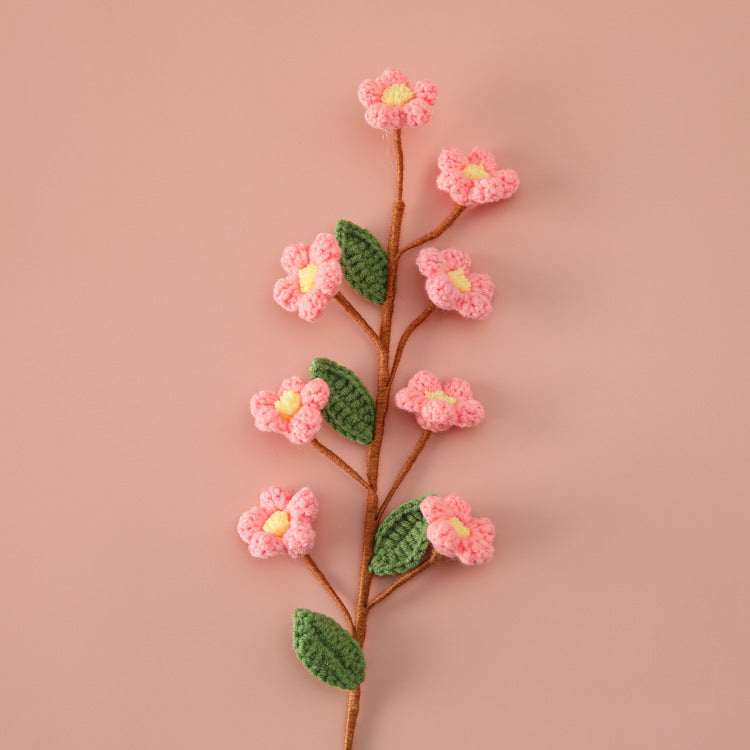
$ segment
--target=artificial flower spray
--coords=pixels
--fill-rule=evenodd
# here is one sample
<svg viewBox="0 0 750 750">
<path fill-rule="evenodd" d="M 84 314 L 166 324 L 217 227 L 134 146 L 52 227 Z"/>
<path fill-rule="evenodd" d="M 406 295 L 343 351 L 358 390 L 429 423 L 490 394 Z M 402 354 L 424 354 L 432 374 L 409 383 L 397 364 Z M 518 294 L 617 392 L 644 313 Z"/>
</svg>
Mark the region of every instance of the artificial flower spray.
<svg viewBox="0 0 750 750">
<path fill-rule="evenodd" d="M 257 429 L 282 435 L 295 445 L 311 445 L 358 484 L 363 499 L 362 548 L 355 601 L 347 605 L 312 558 L 319 503 L 312 489 L 305 487 L 294 492 L 275 485 L 260 492 L 258 504 L 240 516 L 238 531 L 253 557 L 266 558 L 283 553 L 302 560 L 331 597 L 341 615 L 340 621 L 321 613 L 299 608 L 293 614 L 292 644 L 301 664 L 320 680 L 347 692 L 347 709 L 343 748 L 352 749 L 366 669 L 364 650 L 369 612 L 407 583 L 445 557 L 470 565 L 487 562 L 493 555 L 494 526 L 488 518 L 474 517 L 467 501 L 447 487 L 445 493 L 406 500 L 387 512 L 403 481 L 432 436 L 454 427 L 468 428 L 484 420 L 484 410 L 467 381 L 456 376 L 444 381 L 425 369 L 413 375 L 393 394 L 403 350 L 414 331 L 436 310 L 455 312 L 471 321 L 489 316 L 494 288 L 488 276 L 472 271 L 470 256 L 458 249 L 426 246 L 441 235 L 468 209 L 510 198 L 519 186 L 515 171 L 498 168 L 492 154 L 477 148 L 467 155 L 447 148 L 438 157 L 437 187 L 450 195 L 455 207 L 439 226 L 414 240 L 402 245 L 404 159 L 401 128 L 424 125 L 431 119 L 437 93 L 434 83 L 418 80 L 413 86 L 401 72 L 389 68 L 378 79 L 362 81 L 357 92 L 369 126 L 386 131 L 393 138 L 397 157 L 397 175 L 390 233 L 385 245 L 363 227 L 342 219 L 333 233 L 319 233 L 311 243 L 286 246 L 280 260 L 286 275 L 275 283 L 273 297 L 280 306 L 307 321 L 316 321 L 333 299 L 371 341 L 378 388 L 373 396 L 352 369 L 326 358 L 317 358 L 311 363 L 309 380 L 294 376 L 282 380 L 278 391 L 259 391 L 249 402 Z M 386 434 L 386 415 L 391 402 L 416 416 L 416 445 L 384 494 L 380 479 L 380 454 Z M 426 306 L 394 342 L 392 327 L 399 263 L 420 247 L 415 263 L 425 278 Z M 363 447 L 363 468 L 352 467 L 317 438 L 324 424 Z M 344 280 L 364 303 L 380 307 L 380 326 L 374 330 L 341 289 Z M 377 597 L 369 593 L 374 575 L 394 579 Z"/>
</svg>

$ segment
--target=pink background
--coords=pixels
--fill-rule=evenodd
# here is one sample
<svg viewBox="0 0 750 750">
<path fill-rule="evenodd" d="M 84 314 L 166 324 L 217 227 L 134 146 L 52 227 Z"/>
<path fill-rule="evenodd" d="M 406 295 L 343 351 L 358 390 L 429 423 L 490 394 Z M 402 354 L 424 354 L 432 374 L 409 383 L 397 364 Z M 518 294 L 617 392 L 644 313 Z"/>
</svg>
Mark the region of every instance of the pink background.
<svg viewBox="0 0 750 750">
<path fill-rule="evenodd" d="M 438 106 L 431 124 L 406 133 L 406 240 L 447 216 L 451 202 L 433 186 L 439 148 L 485 146 L 521 173 L 521 191 L 510 203 L 464 216 L 439 245 L 463 247 L 497 283 L 496 310 L 483 324 L 437 314 L 415 335 L 396 384 L 421 367 L 469 378 L 489 417 L 479 428 L 434 439 L 404 486 L 400 501 L 431 491 L 460 493 L 498 526 L 497 557 L 477 570 L 442 562 L 374 613 L 367 644 L 369 666 L 357 749 L 420 747 L 607 750 L 744 750 L 748 745 L 748 345 L 746 14 L 739 2 L 516 2 L 406 3 L 96 2 L 4 2 L 0 24 L 2 321 L 1 636 L 0 746 L 14 750 L 339 747 L 346 695 L 309 677 L 290 649 L 290 614 L 297 605 L 336 613 L 300 561 L 251 559 L 233 531 L 237 518 L 269 483 L 313 487 L 322 502 L 316 558 L 348 598 L 353 596 L 362 504 L 358 487 L 313 451 L 255 431 L 246 408 L 250 394 L 306 369 L 313 356 L 336 357 L 373 383 L 372 345 L 332 306 L 314 326 L 277 308 L 270 295 L 284 244 L 309 240 L 344 216 L 385 235 L 393 186 L 392 156 L 379 133 L 365 125 L 355 86 L 390 65 L 439 84 Z M 382 475 L 391 478 L 418 435 L 411 416 L 393 414 Z M 411 260 L 404 265 L 399 329 L 424 305 L 420 281 Z M 324 440 L 360 463 L 361 449 L 327 433 Z"/>
</svg>

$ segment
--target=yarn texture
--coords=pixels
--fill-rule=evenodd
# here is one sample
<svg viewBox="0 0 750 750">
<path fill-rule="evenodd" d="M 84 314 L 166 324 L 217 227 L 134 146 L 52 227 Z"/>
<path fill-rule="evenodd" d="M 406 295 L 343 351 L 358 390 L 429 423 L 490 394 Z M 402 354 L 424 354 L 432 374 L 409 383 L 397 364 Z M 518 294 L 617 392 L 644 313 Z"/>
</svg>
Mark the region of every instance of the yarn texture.
<svg viewBox="0 0 750 750">
<path fill-rule="evenodd" d="M 418 424 L 424 429 L 434 432 L 442 432 L 453 426 L 464 428 L 476 425 L 484 418 L 484 410 L 481 404 L 474 399 L 470 386 L 464 379 L 452 378 L 443 385 L 433 373 L 423 370 L 412 376 L 406 387 L 398 391 L 395 396 L 395 403 L 399 408 L 415 413 Z"/>
<path fill-rule="evenodd" d="M 327 383 L 331 395 L 322 413 L 323 418 L 340 434 L 349 439 L 367 445 L 373 440 L 375 419 L 375 405 L 372 397 L 358 376 L 352 371 L 327 358 L 315 358 L 311 364 L 310 373 L 315 378 L 320 378 Z"/>
<path fill-rule="evenodd" d="M 364 655 L 360 646 L 352 636 L 333 619 L 323 614 L 301 608 L 295 610 L 293 617 L 293 647 L 300 661 L 312 674 L 324 683 L 347 690 L 354 690 L 364 681 L 366 667 Z"/>
<path fill-rule="evenodd" d="M 381 76 L 373 80 L 367 79 L 360 84 L 357 94 L 360 102 L 365 108 L 365 121 L 374 128 L 394 130 L 407 126 L 417 126 L 428 123 L 431 118 L 437 94 L 437 87 L 431 81 L 421 80 L 411 86 L 407 77 L 396 69 L 386 69 Z"/>
<path fill-rule="evenodd" d="M 420 503 L 425 498 L 418 498 L 396 507 L 385 519 L 376 533 L 374 553 L 368 569 L 373 573 L 380 576 L 397 574 L 407 572 L 418 565 L 429 545 L 426 535 L 427 521 L 420 510 Z"/>
<path fill-rule="evenodd" d="M 318 378 L 307 383 L 300 377 L 294 376 L 283 380 L 279 392 L 263 391 L 255 394 L 250 401 L 250 410 L 255 419 L 255 425 L 260 431 L 277 432 L 283 435 L 293 443 L 300 444 L 308 443 L 316 436 L 322 425 L 321 411 L 329 401 L 329 388 L 325 380 Z"/>
<path fill-rule="evenodd" d="M 517 173 L 510 169 L 498 170 L 493 154 L 475 147 L 468 156 L 455 149 L 444 149 L 438 159 L 439 175 L 437 179 L 437 187 L 448 192 L 455 203 L 469 208 L 510 198 L 518 190 L 519 182 Z"/>
<path fill-rule="evenodd" d="M 428 297 L 438 308 L 448 311 L 452 310 L 469 319 L 485 319 L 491 311 L 491 301 L 494 291 L 494 286 L 488 275 L 471 272 L 471 260 L 468 255 L 454 248 L 449 248 L 443 251 L 429 247 L 421 249 L 417 257 L 417 265 L 421 273 L 427 278 L 425 287 Z"/>
<path fill-rule="evenodd" d="M 282 253 L 281 264 L 288 275 L 276 282 L 273 292 L 274 300 L 287 311 L 297 311 L 301 318 L 309 322 L 316 320 L 321 314 L 329 299 L 338 292 L 342 282 L 342 271 L 339 261 L 341 250 L 333 235 L 325 233 L 319 233 L 311 245 L 299 244 L 287 246 Z"/>
<path fill-rule="evenodd" d="M 385 300 L 388 269 L 388 257 L 384 251 L 380 242 L 367 230 L 349 221 L 340 220 L 335 227 L 335 237 L 341 248 L 341 265 L 344 277 L 351 287 L 368 300 L 381 306 Z"/>
<path fill-rule="evenodd" d="M 420 505 L 421 512 L 428 521 L 426 535 L 436 551 L 442 555 L 460 560 L 463 564 L 472 565 L 486 562 L 493 557 L 495 531 L 492 522 L 486 518 L 472 518 L 470 505 L 458 495 L 449 495 L 444 498 L 429 496 L 423 499 Z"/>
<path fill-rule="evenodd" d="M 281 487 L 271 486 L 261 492 L 258 505 L 243 513 L 238 522 L 237 530 L 241 539 L 247 544 L 250 554 L 255 557 L 266 558 L 286 552 L 290 557 L 295 558 L 309 554 L 315 542 L 315 532 L 311 525 L 318 515 L 318 504 L 314 493 L 308 488 L 302 488 L 293 495 Z"/>
</svg>

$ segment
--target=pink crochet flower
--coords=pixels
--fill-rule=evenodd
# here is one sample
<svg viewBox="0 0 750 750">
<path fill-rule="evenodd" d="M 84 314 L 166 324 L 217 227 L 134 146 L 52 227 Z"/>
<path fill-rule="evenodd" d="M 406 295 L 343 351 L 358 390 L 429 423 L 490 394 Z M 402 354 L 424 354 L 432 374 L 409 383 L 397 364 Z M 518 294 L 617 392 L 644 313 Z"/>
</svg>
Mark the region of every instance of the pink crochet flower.
<svg viewBox="0 0 750 750">
<path fill-rule="evenodd" d="M 381 129 L 399 129 L 405 126 L 418 126 L 426 123 L 431 119 L 433 106 L 436 100 L 437 88 L 432 82 L 425 80 L 416 82 L 414 86 L 410 86 L 408 79 L 400 72 L 394 69 L 386 69 L 383 74 L 374 80 L 365 80 L 358 86 L 358 99 L 366 109 L 365 118 L 367 123 L 373 127 Z"/>
<path fill-rule="evenodd" d="M 495 532 L 492 522 L 486 518 L 472 518 L 470 505 L 458 495 L 449 495 L 444 498 L 429 495 L 420 504 L 420 510 L 428 522 L 426 534 L 434 549 L 442 555 L 452 558 L 456 558 L 465 564 L 471 565 L 486 562 L 492 558 L 494 551 L 493 543 Z"/>
<path fill-rule="evenodd" d="M 341 249 L 332 234 L 322 233 L 317 235 L 311 246 L 300 244 L 287 246 L 282 253 L 281 264 L 288 275 L 276 282 L 273 293 L 274 299 L 280 306 L 289 311 L 297 310 L 301 318 L 308 321 L 314 321 L 319 317 L 329 299 L 338 293 L 342 280 L 342 272 L 340 264 Z"/>
<path fill-rule="evenodd" d="M 276 486 L 271 486 L 261 492 L 258 505 L 243 513 L 239 520 L 237 530 L 242 540 L 247 543 L 250 554 L 256 557 L 265 558 L 285 552 L 294 558 L 308 554 L 314 545 L 315 532 L 311 525 L 318 513 L 318 504 L 314 494 L 309 488 L 303 488 L 293 495 L 288 491 Z"/>
<path fill-rule="evenodd" d="M 510 169 L 498 170 L 494 157 L 489 152 L 476 148 L 467 156 L 455 149 L 444 149 L 438 160 L 438 165 L 441 171 L 437 179 L 437 187 L 448 192 L 455 203 L 469 208 L 482 204 L 495 202 L 509 198 L 515 193 L 519 185 L 519 180 L 515 171 Z"/>
<path fill-rule="evenodd" d="M 417 258 L 417 264 L 421 273 L 427 277 L 426 290 L 429 299 L 439 308 L 445 310 L 454 310 L 466 318 L 485 319 L 491 311 L 491 299 L 495 288 L 487 274 L 470 273 L 471 261 L 468 255 L 452 247 L 443 251 L 430 247 L 421 249 Z"/>
<path fill-rule="evenodd" d="M 250 410 L 255 419 L 255 424 L 258 430 L 281 433 L 294 444 L 309 443 L 318 433 L 322 424 L 321 410 L 327 404 L 330 393 L 327 383 L 322 378 L 317 378 L 307 383 L 301 378 L 294 376 L 284 380 L 278 392 L 262 391 L 253 395 L 250 401 Z"/>
<path fill-rule="evenodd" d="M 451 378 L 443 386 L 433 373 L 424 370 L 415 374 L 409 381 L 407 386 L 396 393 L 395 402 L 399 408 L 415 413 L 418 424 L 424 429 L 434 432 L 445 431 L 452 426 L 469 427 L 478 424 L 484 417 L 484 409 L 478 401 L 474 400 L 469 383 L 459 378 Z"/>
</svg>

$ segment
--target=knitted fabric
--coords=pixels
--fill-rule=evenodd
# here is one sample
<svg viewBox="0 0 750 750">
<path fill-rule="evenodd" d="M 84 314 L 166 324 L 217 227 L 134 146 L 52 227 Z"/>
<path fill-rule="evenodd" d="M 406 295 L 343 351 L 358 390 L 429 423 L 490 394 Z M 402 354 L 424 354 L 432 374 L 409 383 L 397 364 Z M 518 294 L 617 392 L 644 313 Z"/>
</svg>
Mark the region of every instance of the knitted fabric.
<svg viewBox="0 0 750 750">
<path fill-rule="evenodd" d="M 322 413 L 323 417 L 335 430 L 348 439 L 364 444 L 371 443 L 374 435 L 375 415 L 375 405 L 372 397 L 358 376 L 350 370 L 329 359 L 316 357 L 311 364 L 310 373 L 315 378 L 321 378 L 329 385 L 330 397 Z"/>
<path fill-rule="evenodd" d="M 351 287 L 361 295 L 375 304 L 382 305 L 385 300 L 388 265 L 388 257 L 384 251 L 380 242 L 367 230 L 349 221 L 340 220 L 335 227 L 335 237 L 342 250 L 341 265 L 344 277 Z"/>
<path fill-rule="evenodd" d="M 300 661 L 311 673 L 324 683 L 347 690 L 354 690 L 364 681 L 366 665 L 362 649 L 353 637 L 333 619 L 325 615 L 306 609 L 296 609 L 293 618 L 293 647 Z"/>
<path fill-rule="evenodd" d="M 428 540 L 426 536 L 427 522 L 420 510 L 420 503 L 425 498 L 419 498 L 400 505 L 389 514 L 378 529 L 375 540 L 374 554 L 369 566 L 370 571 L 379 576 L 400 574 L 410 570 L 420 562 L 428 546 Z"/>
<path fill-rule="evenodd" d="M 444 149 L 438 160 L 438 166 L 441 171 L 437 179 L 437 187 L 448 192 L 455 203 L 469 208 L 482 204 L 495 202 L 509 198 L 516 192 L 519 182 L 516 172 L 510 169 L 498 170 L 494 157 L 489 152 L 476 148 L 467 156 L 455 149 Z"/>
<path fill-rule="evenodd" d="M 360 84 L 357 92 L 360 103 L 366 108 L 365 121 L 374 128 L 395 130 L 407 126 L 419 126 L 430 121 L 438 90 L 434 83 L 426 80 L 417 81 L 412 87 L 404 74 L 394 69 L 386 69 L 382 75 L 373 80 L 367 79 Z"/>
<path fill-rule="evenodd" d="M 315 532 L 311 525 L 318 513 L 318 504 L 314 493 L 308 488 L 303 488 L 293 495 L 280 487 L 272 486 L 261 492 L 258 505 L 245 512 L 240 518 L 237 528 L 240 537 L 248 546 L 249 553 L 255 557 L 266 558 L 285 552 L 294 558 L 309 554 L 315 542 Z"/>
<path fill-rule="evenodd" d="M 406 387 L 398 391 L 395 396 L 395 403 L 399 408 L 415 413 L 418 424 L 424 429 L 434 432 L 442 432 L 453 426 L 464 428 L 478 424 L 484 417 L 484 410 L 481 404 L 475 400 L 468 382 L 459 378 L 452 378 L 443 385 L 433 373 L 424 370 L 415 374 L 409 381 Z"/>
<path fill-rule="evenodd" d="M 306 321 L 314 321 L 319 317 L 330 298 L 338 293 L 342 280 L 342 274 L 339 261 L 341 250 L 333 236 L 325 232 L 317 235 L 311 246 L 300 244 L 287 246 L 282 253 L 281 264 L 287 273 L 286 277 L 278 280 L 274 286 L 273 295 L 275 301 L 287 311 L 298 311 L 299 316 Z"/>
<path fill-rule="evenodd" d="M 423 499 L 420 505 L 420 510 L 428 522 L 426 535 L 436 551 L 445 556 L 458 559 L 464 564 L 471 565 L 486 562 L 491 559 L 494 553 L 494 543 L 495 531 L 492 522 L 486 518 L 472 518 L 470 505 L 458 495 L 449 495 L 444 498 L 429 496 Z"/>
<path fill-rule="evenodd" d="M 429 247 L 421 249 L 417 257 L 417 265 L 421 273 L 427 277 L 426 291 L 429 298 L 439 309 L 456 311 L 465 318 L 485 319 L 491 311 L 491 299 L 495 288 L 487 274 L 470 273 L 471 261 L 469 256 L 453 247 L 442 251 Z"/>
<path fill-rule="evenodd" d="M 254 394 L 250 401 L 250 410 L 255 419 L 255 425 L 260 431 L 279 432 L 293 443 L 301 444 L 310 442 L 317 434 L 322 424 L 321 410 L 329 400 L 329 387 L 323 379 L 315 379 L 308 383 L 298 377 L 294 376 L 284 380 L 278 392 L 264 391 Z"/>
</svg>

